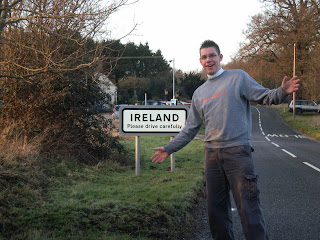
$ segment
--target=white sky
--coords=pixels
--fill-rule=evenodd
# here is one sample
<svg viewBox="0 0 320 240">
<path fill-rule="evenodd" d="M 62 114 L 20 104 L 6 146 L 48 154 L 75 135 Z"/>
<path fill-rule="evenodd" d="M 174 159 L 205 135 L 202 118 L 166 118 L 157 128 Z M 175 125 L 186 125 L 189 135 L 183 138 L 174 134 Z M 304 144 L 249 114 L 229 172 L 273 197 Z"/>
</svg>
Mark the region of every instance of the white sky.
<svg viewBox="0 0 320 240">
<path fill-rule="evenodd" d="M 175 59 L 175 69 L 180 69 L 185 72 L 202 69 L 199 60 L 199 48 L 201 43 L 205 40 L 210 39 L 216 42 L 220 47 L 221 52 L 224 56 L 223 63 L 227 63 L 231 60 L 231 56 L 236 53 L 239 47 L 239 43 L 244 40 L 243 32 L 250 20 L 250 17 L 262 11 L 261 4 L 258 0 L 192 0 L 140 0 L 136 3 L 122 8 L 117 12 L 112 15 L 108 24 L 108 30 L 111 31 L 110 36 L 114 40 L 122 37 L 128 33 L 133 27 L 135 23 L 138 25 L 135 31 L 120 41 L 124 44 L 129 41 L 139 44 L 148 42 L 150 49 L 154 52 L 160 49 L 165 59 L 168 60 Z"/>
</svg>

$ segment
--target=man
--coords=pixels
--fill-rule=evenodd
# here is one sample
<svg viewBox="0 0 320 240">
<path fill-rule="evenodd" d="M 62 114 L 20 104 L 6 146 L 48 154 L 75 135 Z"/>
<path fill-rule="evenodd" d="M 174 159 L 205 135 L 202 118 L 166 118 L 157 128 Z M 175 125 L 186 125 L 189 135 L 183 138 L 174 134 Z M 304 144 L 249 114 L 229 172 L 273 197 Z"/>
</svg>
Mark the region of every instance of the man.
<svg viewBox="0 0 320 240">
<path fill-rule="evenodd" d="M 291 93 L 298 90 L 300 80 L 296 76 L 288 81 L 286 76 L 283 80 L 280 88 L 271 90 L 267 89 L 260 85 L 245 72 L 241 70 L 222 70 L 220 63 L 223 58 L 218 45 L 214 41 L 207 40 L 200 46 L 200 62 L 208 76 L 208 80 L 194 92 L 187 122 L 185 126 L 177 136 L 165 146 L 154 148 L 157 152 L 151 158 L 153 163 L 161 163 L 172 153 L 177 151 L 189 143 L 196 135 L 202 124 L 205 123 L 205 171 L 207 194 L 208 214 L 210 229 L 213 239 L 222 240 L 234 239 L 232 227 L 231 205 L 229 191 L 231 190 L 239 213 L 244 233 L 247 239 L 253 240 L 268 239 L 265 223 L 259 200 L 259 191 L 257 185 L 257 176 L 254 170 L 253 160 L 251 154 L 253 150 L 251 146 L 251 115 L 250 100 L 262 104 L 280 104 Z"/>
</svg>

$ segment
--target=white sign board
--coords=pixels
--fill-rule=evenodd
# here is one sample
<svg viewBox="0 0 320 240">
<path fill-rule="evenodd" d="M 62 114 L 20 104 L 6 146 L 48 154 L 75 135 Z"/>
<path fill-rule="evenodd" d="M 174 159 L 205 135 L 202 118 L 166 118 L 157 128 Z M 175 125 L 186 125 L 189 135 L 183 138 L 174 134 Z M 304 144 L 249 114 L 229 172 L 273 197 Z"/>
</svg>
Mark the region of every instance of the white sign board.
<svg viewBox="0 0 320 240">
<path fill-rule="evenodd" d="M 130 136 L 176 136 L 182 129 L 186 125 L 187 116 L 189 108 L 186 106 L 146 106 L 142 105 L 140 106 L 124 106 L 119 109 L 119 126 L 120 134 Z"/>
</svg>

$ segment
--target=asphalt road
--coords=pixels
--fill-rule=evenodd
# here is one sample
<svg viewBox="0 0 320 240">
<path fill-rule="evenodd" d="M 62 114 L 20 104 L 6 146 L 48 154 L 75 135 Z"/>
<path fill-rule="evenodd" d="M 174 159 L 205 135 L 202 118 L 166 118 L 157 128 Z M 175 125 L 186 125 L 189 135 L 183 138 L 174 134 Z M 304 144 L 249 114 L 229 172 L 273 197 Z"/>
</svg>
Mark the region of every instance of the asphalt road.
<svg viewBox="0 0 320 240">
<path fill-rule="evenodd" d="M 260 201 L 263 209 L 270 239 L 277 240 L 320 240 L 320 143 L 310 139 L 286 125 L 280 116 L 273 110 L 269 108 L 260 106 L 252 106 L 252 119 L 253 123 L 252 134 L 252 143 L 254 150 L 253 155 L 256 172 L 259 176 Z M 233 207 L 234 231 L 236 240 L 241 240 L 245 239 L 243 235 L 239 218 L 233 202 Z M 207 228 L 203 228 L 198 240 L 212 239 Z"/>
</svg>

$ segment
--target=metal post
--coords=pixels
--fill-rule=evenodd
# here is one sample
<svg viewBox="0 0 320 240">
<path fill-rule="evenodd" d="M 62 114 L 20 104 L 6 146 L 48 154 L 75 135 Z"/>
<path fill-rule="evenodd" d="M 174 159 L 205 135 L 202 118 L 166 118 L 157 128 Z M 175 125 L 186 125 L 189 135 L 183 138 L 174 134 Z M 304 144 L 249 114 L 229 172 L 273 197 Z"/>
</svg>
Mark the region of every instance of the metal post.
<svg viewBox="0 0 320 240">
<path fill-rule="evenodd" d="M 170 163 L 171 167 L 171 172 L 174 172 L 175 170 L 175 155 L 173 152 L 170 156 L 170 161 L 171 165 Z M 171 136 L 170 139 L 170 141 L 173 140 L 173 136 Z M 172 104 L 174 103 L 170 103 L 170 106 L 174 105 Z"/>
<path fill-rule="evenodd" d="M 173 70 L 172 68 L 173 72 L 173 99 L 175 99 L 175 59 L 173 58 L 172 62 L 173 60 Z"/>
<path fill-rule="evenodd" d="M 295 64 L 296 65 L 295 61 L 296 57 L 296 45 L 294 42 L 294 52 L 293 67 L 293 78 L 296 74 L 295 73 L 296 68 Z M 296 96 L 295 92 L 293 92 L 293 117 L 295 120 L 295 100 Z"/>
<path fill-rule="evenodd" d="M 135 166 L 136 176 L 139 176 L 140 172 L 140 136 L 135 136 Z"/>
<path fill-rule="evenodd" d="M 171 172 L 174 172 L 175 170 L 175 156 L 173 152 L 170 156 L 171 168 Z M 170 141 L 173 140 L 173 137 L 170 137 Z"/>
<path fill-rule="evenodd" d="M 147 93 L 145 93 L 145 105 L 147 105 Z"/>
</svg>

